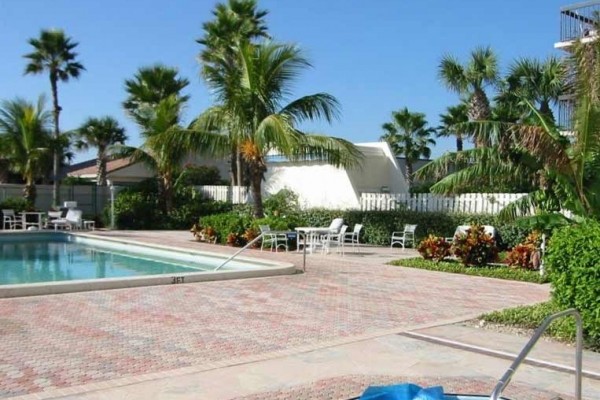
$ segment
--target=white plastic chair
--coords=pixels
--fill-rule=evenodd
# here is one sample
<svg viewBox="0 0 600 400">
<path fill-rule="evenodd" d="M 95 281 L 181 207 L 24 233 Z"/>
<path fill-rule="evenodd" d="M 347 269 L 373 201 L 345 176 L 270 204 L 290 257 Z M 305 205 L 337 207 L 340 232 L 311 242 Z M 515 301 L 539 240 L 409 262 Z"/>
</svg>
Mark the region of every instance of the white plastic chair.
<svg viewBox="0 0 600 400">
<path fill-rule="evenodd" d="M 3 218 L 3 229 L 9 229 L 13 230 L 17 228 L 18 227 L 22 227 L 22 225 L 21 218 L 17 218 L 17 217 L 14 210 L 12 209 L 4 209 L 2 210 Z"/>
<path fill-rule="evenodd" d="M 362 231 L 363 225 L 361 224 L 355 224 L 352 232 L 348 232 L 345 234 L 344 241 L 345 244 L 351 244 L 353 248 L 357 248 L 360 253 L 360 242 L 359 237 L 361 229 Z"/>
<path fill-rule="evenodd" d="M 325 253 L 329 253 L 332 245 L 336 247 L 336 252 L 341 253 L 343 257 L 344 253 L 344 246 L 346 231 L 348 226 L 343 224 L 338 233 L 331 232 L 327 234 L 322 237 L 322 251 Z"/>
<path fill-rule="evenodd" d="M 327 229 L 329 232 L 327 233 L 339 233 L 344 221 L 343 218 L 334 218 Z"/>
<path fill-rule="evenodd" d="M 402 246 L 403 250 L 410 241 L 414 247 L 415 241 L 415 236 L 414 236 L 417 225 L 413 225 L 407 224 L 402 232 L 397 231 L 392 233 L 391 242 L 390 248 L 395 244 L 399 244 Z"/>
<path fill-rule="evenodd" d="M 82 211 L 75 209 L 69 209 L 65 217 L 66 218 L 60 218 L 49 221 L 48 222 L 49 225 L 53 225 L 55 231 L 59 227 L 69 229 L 71 230 L 76 229 L 82 229 Z"/>
<path fill-rule="evenodd" d="M 263 251 L 263 248 L 268 244 L 271 250 L 275 249 L 276 251 L 279 247 L 283 247 L 287 252 L 288 248 L 288 243 L 287 234 L 283 233 L 272 232 L 269 225 L 258 225 L 262 235 L 261 246 L 261 251 Z"/>
</svg>

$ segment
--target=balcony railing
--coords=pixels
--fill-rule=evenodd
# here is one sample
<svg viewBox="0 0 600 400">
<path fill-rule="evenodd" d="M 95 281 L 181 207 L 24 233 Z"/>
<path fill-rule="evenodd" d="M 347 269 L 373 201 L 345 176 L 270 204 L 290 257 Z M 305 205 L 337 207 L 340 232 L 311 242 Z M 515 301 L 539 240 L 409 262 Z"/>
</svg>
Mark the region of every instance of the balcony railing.
<svg viewBox="0 0 600 400">
<path fill-rule="evenodd" d="M 587 1 L 589 2 L 580 3 L 564 7 L 560 10 L 561 20 L 560 41 L 564 42 L 597 35 L 598 31 L 600 16 L 600 1 Z"/>
<path fill-rule="evenodd" d="M 573 120 L 573 115 L 575 107 L 574 98 L 569 96 L 566 96 L 558 100 L 558 124 L 562 131 L 572 131 L 574 127 Z"/>
</svg>

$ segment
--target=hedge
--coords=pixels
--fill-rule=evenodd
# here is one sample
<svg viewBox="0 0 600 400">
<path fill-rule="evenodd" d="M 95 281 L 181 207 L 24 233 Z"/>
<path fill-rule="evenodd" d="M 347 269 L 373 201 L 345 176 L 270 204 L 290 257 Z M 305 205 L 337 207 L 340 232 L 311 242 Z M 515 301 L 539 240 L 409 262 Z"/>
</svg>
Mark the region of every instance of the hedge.
<svg viewBox="0 0 600 400">
<path fill-rule="evenodd" d="M 552 297 L 557 304 L 564 308 L 576 308 L 581 314 L 586 335 L 594 342 L 600 343 L 600 223 L 596 221 L 587 221 L 581 224 L 564 227 L 555 231 L 549 245 L 545 260 L 547 271 L 553 288 Z"/>
</svg>

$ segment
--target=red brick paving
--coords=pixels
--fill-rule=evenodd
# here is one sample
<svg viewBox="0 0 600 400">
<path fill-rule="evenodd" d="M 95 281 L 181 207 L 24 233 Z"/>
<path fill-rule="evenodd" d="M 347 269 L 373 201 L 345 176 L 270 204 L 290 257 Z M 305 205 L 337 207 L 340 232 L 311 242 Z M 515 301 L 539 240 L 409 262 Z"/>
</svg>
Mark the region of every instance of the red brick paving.
<svg viewBox="0 0 600 400">
<path fill-rule="evenodd" d="M 542 301 L 547 298 L 548 288 L 539 285 L 439 273 L 379 265 L 367 265 L 344 259 L 312 255 L 307 274 L 264 278 L 90 292 L 0 300 L 0 397 L 12 396 L 171 369 L 304 346 L 390 329 L 403 329 L 446 319 L 472 316 L 489 310 Z M 165 238 L 180 247 L 198 246 L 165 234 L 147 240 L 165 243 Z M 255 253 L 251 255 L 299 261 L 298 255 Z M 231 250 L 218 248 L 223 253 Z"/>
<path fill-rule="evenodd" d="M 303 400 L 326 399 L 350 399 L 358 397 L 369 385 L 386 385 L 404 383 L 408 382 L 417 384 L 423 387 L 428 387 L 442 385 L 445 393 L 462 394 L 477 394 L 489 396 L 492 392 L 496 382 L 488 378 L 450 378 L 428 377 L 382 376 L 351 375 L 321 380 L 304 385 L 299 385 L 289 388 L 236 398 L 231 400 Z M 511 383 L 503 394 L 503 397 L 521 400 L 547 400 L 555 398 L 558 394 L 534 388 L 523 384 Z M 563 400 L 573 399 L 568 396 L 560 395 Z"/>
</svg>

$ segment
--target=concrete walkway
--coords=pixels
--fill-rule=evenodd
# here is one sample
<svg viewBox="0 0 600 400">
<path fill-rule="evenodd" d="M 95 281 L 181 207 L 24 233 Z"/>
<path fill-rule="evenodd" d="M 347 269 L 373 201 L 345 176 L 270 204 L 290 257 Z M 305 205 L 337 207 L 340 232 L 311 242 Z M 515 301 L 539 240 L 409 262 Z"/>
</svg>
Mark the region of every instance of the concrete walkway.
<svg viewBox="0 0 600 400">
<path fill-rule="evenodd" d="M 306 274 L 266 278 L 151 287 L 0 300 L 0 397 L 43 398 L 90 398 L 229 399 L 278 392 L 282 397 L 265 396 L 256 398 L 298 398 L 296 389 L 308 393 L 316 387 L 329 388 L 340 396 L 360 390 L 365 382 L 397 378 L 449 378 L 453 383 L 478 382 L 488 386 L 509 365 L 506 360 L 397 335 L 469 319 L 491 310 L 542 301 L 548 298 L 548 286 L 385 266 L 387 261 L 415 254 L 407 250 L 370 248 L 344 257 L 329 255 L 309 255 Z M 96 232 L 97 236 L 108 235 L 128 240 L 231 254 L 234 249 L 191 242 L 189 232 Z M 567 374 L 550 370 L 542 374 L 526 366 L 522 394 L 531 388 L 567 395 L 572 391 Z M 300 263 L 302 258 L 299 254 L 252 251 L 247 255 Z M 336 392 L 340 381 L 347 391 Z"/>
</svg>

